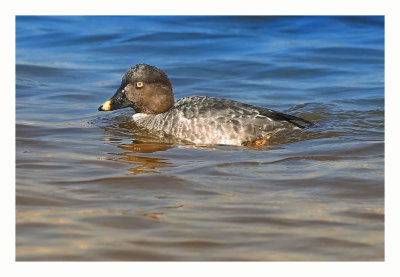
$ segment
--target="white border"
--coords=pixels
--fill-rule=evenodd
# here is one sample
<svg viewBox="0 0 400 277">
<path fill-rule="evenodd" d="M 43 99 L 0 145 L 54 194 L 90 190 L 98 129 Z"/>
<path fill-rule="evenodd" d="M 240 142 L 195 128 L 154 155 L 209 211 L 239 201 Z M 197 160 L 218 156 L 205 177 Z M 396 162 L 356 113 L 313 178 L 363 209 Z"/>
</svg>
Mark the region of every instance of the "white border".
<svg viewBox="0 0 400 277">
<path fill-rule="evenodd" d="M 372 2 L 362 1 L 311 1 L 307 0 L 293 1 L 250 1 L 241 1 L 236 4 L 232 1 L 212 1 L 208 0 L 192 2 L 167 0 L 163 1 L 82 1 L 70 0 L 65 2 L 34 0 L 36 1 L 15 1 L 2 4 L 1 20 L 2 48 L 1 54 L 2 68 L 1 74 L 2 86 L 1 126 L 3 127 L 3 138 L 1 143 L 3 172 L 1 197 L 2 239 L 1 250 L 2 272 L 15 276 L 25 275 L 56 276 L 86 275 L 91 276 L 129 275 L 188 276 L 212 276 L 217 275 L 252 276 L 256 275 L 271 276 L 347 276 L 351 275 L 364 276 L 395 276 L 395 267 L 398 273 L 399 247 L 399 201 L 400 193 L 395 172 L 399 170 L 398 156 L 399 152 L 397 144 L 400 140 L 397 130 L 399 127 L 397 114 L 399 89 L 398 83 L 400 71 L 398 67 L 400 49 L 398 39 L 399 13 L 395 1 L 376 1 Z M 225 15 L 247 15 L 251 14 L 278 15 L 385 15 L 386 34 L 385 65 L 385 144 L 386 148 L 385 173 L 385 202 L 386 210 L 385 243 L 386 249 L 385 262 L 295 262 L 214 263 L 190 263 L 186 262 L 162 263 L 119 262 L 115 263 L 85 263 L 75 262 L 69 263 L 15 262 L 15 52 L 15 15 L 32 15 L 44 15 L 161 15 L 198 15 L 202 14 Z"/>
</svg>

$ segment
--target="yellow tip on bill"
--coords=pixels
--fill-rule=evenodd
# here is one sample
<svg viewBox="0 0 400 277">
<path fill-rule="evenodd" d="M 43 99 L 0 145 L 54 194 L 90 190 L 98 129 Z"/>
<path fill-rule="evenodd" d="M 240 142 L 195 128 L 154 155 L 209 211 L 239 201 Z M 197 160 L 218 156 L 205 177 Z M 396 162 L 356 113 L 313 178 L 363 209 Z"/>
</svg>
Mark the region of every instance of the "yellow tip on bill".
<svg viewBox="0 0 400 277">
<path fill-rule="evenodd" d="M 111 100 L 109 100 L 105 102 L 102 106 L 102 110 L 107 111 L 109 111 L 111 107 Z"/>
</svg>

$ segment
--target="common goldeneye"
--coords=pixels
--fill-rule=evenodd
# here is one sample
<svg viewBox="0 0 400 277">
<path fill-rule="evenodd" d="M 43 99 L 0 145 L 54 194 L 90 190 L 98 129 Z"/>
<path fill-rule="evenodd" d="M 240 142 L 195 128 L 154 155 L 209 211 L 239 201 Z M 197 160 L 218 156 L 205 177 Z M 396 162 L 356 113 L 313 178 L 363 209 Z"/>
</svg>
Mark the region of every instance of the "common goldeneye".
<svg viewBox="0 0 400 277">
<path fill-rule="evenodd" d="M 113 97 L 98 108 L 99 111 L 109 111 L 132 106 L 136 113 L 133 117 L 134 122 L 139 126 L 144 127 L 151 131 L 157 131 L 174 137 L 181 140 L 203 145 L 214 145 L 218 144 L 229 145 L 254 145 L 258 146 L 267 145 L 269 140 L 274 134 L 286 130 L 302 129 L 314 124 L 304 119 L 264 108 L 254 106 L 227 99 L 201 96 L 193 96 L 180 99 L 175 102 L 171 83 L 165 73 L 156 67 L 145 64 L 138 64 L 128 69 L 124 75 L 120 86 Z"/>
</svg>

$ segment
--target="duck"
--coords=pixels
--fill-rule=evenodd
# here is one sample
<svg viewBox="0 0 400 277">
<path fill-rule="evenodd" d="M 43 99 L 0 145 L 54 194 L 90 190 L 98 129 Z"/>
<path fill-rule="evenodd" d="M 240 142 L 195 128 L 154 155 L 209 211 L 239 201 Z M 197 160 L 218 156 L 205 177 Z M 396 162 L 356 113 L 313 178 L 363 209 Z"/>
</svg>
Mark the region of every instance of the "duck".
<svg viewBox="0 0 400 277">
<path fill-rule="evenodd" d="M 248 145 L 263 146 L 268 145 L 272 137 L 282 131 L 299 130 L 312 126 L 312 122 L 296 116 L 265 108 L 255 106 L 233 100 L 206 96 L 195 96 L 185 97 L 175 101 L 172 85 L 166 73 L 160 69 L 151 65 L 140 63 L 129 68 L 123 76 L 120 86 L 112 97 L 98 108 L 99 111 L 111 111 L 131 107 L 136 113 L 131 117 L 135 124 L 157 134 L 171 136 L 178 141 L 201 145 L 232 145 L 239 146 Z"/>
</svg>

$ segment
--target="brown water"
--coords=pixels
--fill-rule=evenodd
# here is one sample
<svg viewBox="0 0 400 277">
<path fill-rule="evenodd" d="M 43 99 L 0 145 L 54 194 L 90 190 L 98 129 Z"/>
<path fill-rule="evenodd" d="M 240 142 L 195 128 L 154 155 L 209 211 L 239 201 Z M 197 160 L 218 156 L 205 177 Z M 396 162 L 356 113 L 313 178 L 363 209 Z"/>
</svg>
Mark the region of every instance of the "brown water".
<svg viewBox="0 0 400 277">
<path fill-rule="evenodd" d="M 163 44 L 151 49 L 142 46 L 153 45 L 153 38 L 140 33 L 136 39 L 125 38 L 124 22 L 136 18 L 20 17 L 17 21 L 16 168 L 16 259 L 20 261 L 35 260 L 131 260 L 236 260 L 288 261 L 384 260 L 384 134 L 383 85 L 382 24 L 367 17 L 363 20 L 344 18 L 269 18 L 255 20 L 247 18 L 193 19 L 190 25 L 186 18 L 141 18 L 142 30 L 163 39 Z M 294 114 L 315 122 L 317 126 L 290 137 L 276 137 L 270 146 L 257 148 L 224 146 L 199 147 L 161 139 L 134 125 L 130 119 L 133 111 L 128 109 L 107 113 L 97 112 L 97 107 L 113 94 L 123 73 L 137 59 L 163 68 L 171 78 L 177 98 L 194 94 L 209 95 L 233 99 Z M 84 23 L 89 30 L 104 21 L 110 25 L 98 35 L 81 33 L 80 26 Z M 129 54 L 134 46 L 142 50 L 144 57 L 130 57 L 131 62 L 116 57 Z M 266 55 L 264 45 L 274 45 L 280 41 L 281 48 Z M 321 47 L 305 46 L 301 42 L 312 39 L 319 40 Z M 346 45 L 335 45 L 338 32 Z M 199 54 L 203 43 L 209 50 L 205 61 L 205 53 Z M 264 25 L 269 31 L 269 36 L 260 36 Z M 163 52 L 175 57 L 163 62 Z M 171 53 L 171 43 L 182 50 Z M 298 50 L 290 46 L 293 41 L 302 46 Z M 340 25 L 321 24 L 330 19 Z M 257 30 L 253 37 L 247 37 L 249 30 Z M 353 48 L 364 40 L 363 48 Z M 165 32 L 174 26 L 176 33 Z M 293 58 L 301 50 L 304 56 Z M 309 26 L 323 26 L 315 29 Z"/>
</svg>

